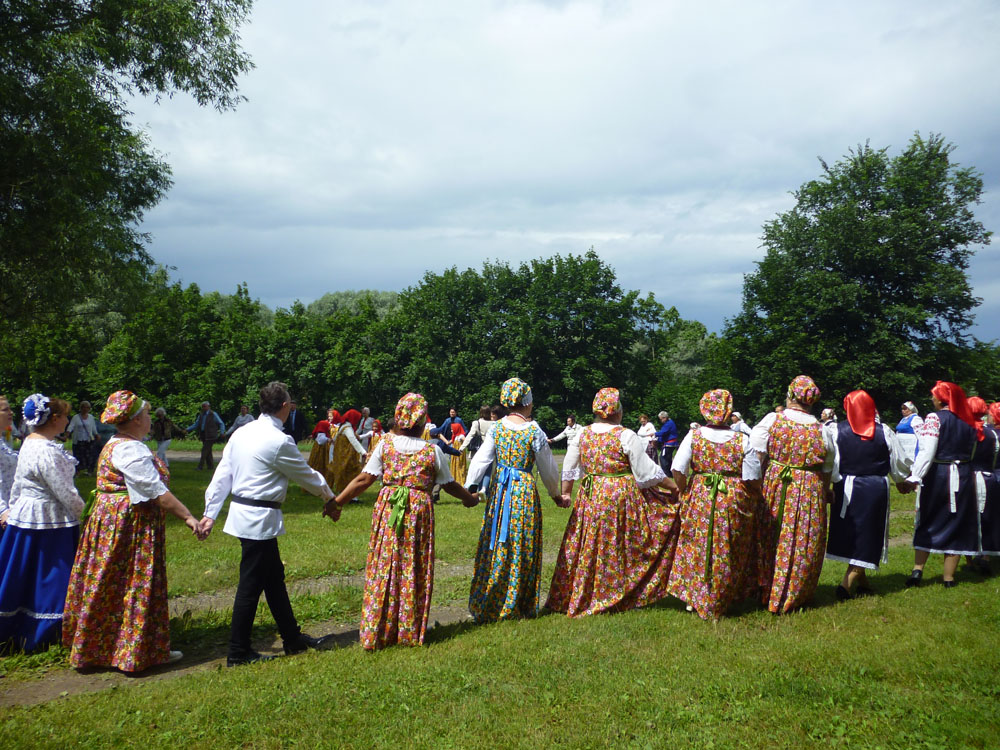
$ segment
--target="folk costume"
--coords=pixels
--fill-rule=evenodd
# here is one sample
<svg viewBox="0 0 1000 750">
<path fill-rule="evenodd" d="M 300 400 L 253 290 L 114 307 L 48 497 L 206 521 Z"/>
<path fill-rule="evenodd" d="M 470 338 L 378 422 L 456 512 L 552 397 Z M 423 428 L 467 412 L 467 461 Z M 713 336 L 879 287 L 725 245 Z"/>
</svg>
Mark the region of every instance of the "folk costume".
<svg viewBox="0 0 1000 750">
<path fill-rule="evenodd" d="M 21 446 L 11 488 L 7 527 L 0 542 L 0 643 L 9 642 L 26 652 L 60 641 L 67 587 L 79 536 L 79 520 L 84 504 L 73 482 L 77 461 L 55 441 L 35 437 L 25 439 Z M 26 423 L 33 428 L 43 425 L 50 417 L 49 399 L 40 394 L 33 394 L 24 403 L 23 412 Z"/>
<path fill-rule="evenodd" d="M 917 433 L 924 421 L 916 412 L 916 407 L 911 401 L 903 405 L 911 412 L 902 418 L 896 426 L 897 441 L 901 449 L 901 457 L 908 471 L 909 470 L 917 453 L 918 447 Z"/>
<path fill-rule="evenodd" d="M 997 431 L 995 420 L 993 424 L 982 424 L 983 440 L 979 442 L 971 462 L 975 485 L 980 527 L 980 554 L 994 556 L 1000 555 L 1000 478 L 997 474 L 998 458 L 1000 451 L 1000 435 Z M 967 400 L 974 419 L 980 420 L 990 411 L 984 400 L 978 397 L 972 397 Z M 1000 413 L 1000 404 L 995 404 L 996 410 Z"/>
<path fill-rule="evenodd" d="M 381 479 L 383 485 L 374 506 L 371 535 L 366 565 L 360 640 L 366 651 L 393 645 L 419 645 L 423 643 L 427 627 L 432 595 L 434 563 L 434 507 L 430 497 L 434 484 L 446 484 L 452 481 L 447 459 L 438 447 L 419 438 L 389 434 L 373 445 L 372 454 L 363 471 Z M 395 410 L 395 424 L 400 430 L 415 427 L 427 415 L 427 403 L 420 394 L 408 393 L 400 399 Z"/>
<path fill-rule="evenodd" d="M 1000 464 L 997 453 L 993 453 L 993 476 L 988 478 L 984 476 L 983 480 L 986 486 L 986 503 L 979 515 L 979 526 L 982 539 L 982 554 L 995 556 L 1000 555 Z M 995 438 L 1000 442 L 1000 433 L 998 429 L 1000 425 L 1000 403 L 995 402 L 989 405 L 990 422 L 992 422 L 991 429 Z M 989 451 L 983 451 L 988 455 Z"/>
<path fill-rule="evenodd" d="M 262 413 L 255 421 L 234 433 L 227 445 L 205 494 L 205 517 L 217 519 L 226 497 L 233 496 L 224 532 L 239 539 L 241 546 L 240 578 L 235 596 L 228 657 L 231 664 L 259 658 L 251 647 L 251 631 L 260 596 L 263 591 L 288 654 L 302 650 L 302 634 L 291 607 L 284 579 L 284 567 L 278 549 L 277 537 L 285 533 L 282 509 L 290 479 L 310 493 L 326 500 L 334 496 L 322 475 L 308 466 L 290 435 L 283 432 L 281 420 L 270 414 Z"/>
<path fill-rule="evenodd" d="M 71 650 L 70 663 L 74 668 L 111 667 L 131 674 L 169 661 L 170 641 L 165 552 L 165 512 L 154 500 L 168 491 L 169 469 L 142 441 L 120 433 L 108 440 L 98 459 L 97 484 L 90 514 L 86 522 L 70 579 L 62 635 L 64 645 Z M 101 422 L 117 425 L 128 421 L 143 409 L 145 401 L 128 391 L 119 391 L 110 396 Z"/>
<path fill-rule="evenodd" d="M 751 587 L 746 577 L 752 573 L 754 514 L 759 506 L 746 482 L 761 480 L 761 467 L 756 452 L 751 449 L 749 437 L 730 428 L 728 422 L 732 409 L 732 397 L 728 391 L 719 389 L 705 393 L 698 406 L 707 424 L 687 432 L 673 460 L 672 471 L 691 475 L 681 499 L 681 526 L 668 592 L 693 608 L 703 620 L 715 620 L 724 615 L 731 605 L 744 598 Z"/>
<path fill-rule="evenodd" d="M 454 481 L 464 485 L 466 479 L 468 466 L 468 458 L 466 452 L 460 448 L 466 439 L 466 434 L 463 425 L 457 422 L 452 424 L 452 447 L 459 451 L 459 455 L 455 456 L 450 456 L 450 471 Z"/>
<path fill-rule="evenodd" d="M 834 498 L 830 511 L 826 558 L 869 570 L 876 570 L 887 560 L 889 516 L 890 480 L 901 483 L 906 477 L 901 471 L 901 451 L 892 429 L 878 421 L 874 399 L 864 390 L 855 390 L 845 396 L 843 404 L 848 419 L 836 425 L 834 432 L 837 448 L 832 474 Z"/>
<path fill-rule="evenodd" d="M 524 421 L 517 415 L 509 415 L 497 422 L 486 436 L 468 470 L 467 487 L 478 486 L 490 465 L 496 461 L 476 554 L 469 603 L 469 609 L 475 621 L 481 623 L 534 615 L 538 612 L 541 585 L 542 543 L 541 505 L 535 477 L 532 472 L 536 464 L 543 482 L 552 497 L 560 497 L 559 472 L 544 433 L 535 421 Z M 519 378 L 506 380 L 501 389 L 501 405 L 508 407 L 528 406 L 533 402 L 530 387 Z"/>
<path fill-rule="evenodd" d="M 314 442 L 307 460 L 307 464 L 313 469 L 317 471 L 321 474 L 325 474 L 328 463 L 330 444 L 330 428 L 331 424 L 328 418 L 319 421 L 315 426 L 310 436 Z"/>
<path fill-rule="evenodd" d="M 984 441 L 983 425 L 972 417 L 963 389 L 953 383 L 939 381 L 931 391 L 945 407 L 928 415 L 918 433 L 918 452 L 907 481 L 918 484 L 916 503 L 917 511 L 913 541 L 914 549 L 949 555 L 976 555 L 979 550 L 979 512 L 971 460 Z"/>
<path fill-rule="evenodd" d="M 764 507 L 757 524 L 757 573 L 762 601 L 772 613 L 786 613 L 807 603 L 815 593 L 825 553 L 827 527 L 826 484 L 834 462 L 836 447 L 831 433 L 812 415 L 789 406 L 781 413 L 770 413 L 751 430 L 751 448 L 769 457 L 763 483 Z M 819 399 L 820 391 L 810 377 L 801 375 L 793 380 L 788 389 L 788 398 L 809 409 Z"/>
<path fill-rule="evenodd" d="M 340 426 L 333 441 L 332 459 L 333 465 L 332 470 L 334 481 L 333 488 L 336 494 L 340 492 L 361 472 L 361 461 L 365 455 L 365 451 L 356 434 L 357 426 L 362 418 L 361 413 L 353 408 L 343 414 L 343 422 Z"/>
<path fill-rule="evenodd" d="M 646 454 L 644 441 L 633 431 L 618 425 L 602 422 L 584 428 L 579 438 L 579 454 L 569 471 L 581 470 L 583 478 L 560 548 L 546 606 L 571 617 L 626 610 L 650 604 L 666 596 L 679 526 L 677 508 L 668 494 L 656 488 L 666 477 L 661 468 Z M 618 389 L 606 388 L 598 392 L 593 403 L 593 413 L 605 419 L 621 410 Z M 568 474 L 565 463 L 562 476 Z"/>
<path fill-rule="evenodd" d="M 561 432 L 550 440 L 554 443 L 566 438 L 567 448 L 562 467 L 562 480 L 578 480 L 584 476 L 584 470 L 580 461 L 580 437 L 584 428 L 574 420 L 572 425 L 567 424 Z"/>
</svg>

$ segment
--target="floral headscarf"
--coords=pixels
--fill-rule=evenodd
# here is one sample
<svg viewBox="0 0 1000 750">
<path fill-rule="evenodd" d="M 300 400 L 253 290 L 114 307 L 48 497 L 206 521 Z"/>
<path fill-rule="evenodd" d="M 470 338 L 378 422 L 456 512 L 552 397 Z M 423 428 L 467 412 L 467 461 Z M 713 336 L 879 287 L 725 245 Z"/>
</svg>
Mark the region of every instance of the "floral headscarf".
<svg viewBox="0 0 1000 750">
<path fill-rule="evenodd" d="M 101 416 L 101 421 L 106 424 L 120 424 L 126 422 L 136 416 L 147 403 L 143 400 L 128 390 L 122 390 L 114 393 L 108 398 L 106 407 Z"/>
<path fill-rule="evenodd" d="M 522 405 L 526 406 L 532 404 L 532 397 L 531 390 L 527 383 L 515 377 L 511 378 L 504 382 L 501 388 L 500 399 L 501 406 L 510 407 L 516 407 Z"/>
<path fill-rule="evenodd" d="M 22 406 L 22 413 L 25 421 L 30 427 L 35 428 L 45 423 L 51 413 L 49 398 L 39 393 L 35 393 L 26 398 Z"/>
<path fill-rule="evenodd" d="M 416 426 L 426 419 L 428 408 L 426 399 L 420 394 L 409 392 L 398 401 L 394 413 L 395 425 L 400 429 L 407 430 Z"/>
<path fill-rule="evenodd" d="M 699 409 L 707 424 L 716 425 L 724 425 L 732 412 L 732 394 L 726 389 L 714 389 L 704 394 L 699 403 Z"/>
<path fill-rule="evenodd" d="M 805 406 L 810 407 L 818 400 L 821 394 L 820 390 L 813 380 L 809 376 L 803 375 L 798 375 L 791 383 L 788 388 L 787 397 Z"/>
<path fill-rule="evenodd" d="M 593 401 L 592 408 L 593 413 L 605 419 L 620 410 L 620 394 L 618 389 L 611 387 L 606 387 L 598 391 Z"/>
</svg>

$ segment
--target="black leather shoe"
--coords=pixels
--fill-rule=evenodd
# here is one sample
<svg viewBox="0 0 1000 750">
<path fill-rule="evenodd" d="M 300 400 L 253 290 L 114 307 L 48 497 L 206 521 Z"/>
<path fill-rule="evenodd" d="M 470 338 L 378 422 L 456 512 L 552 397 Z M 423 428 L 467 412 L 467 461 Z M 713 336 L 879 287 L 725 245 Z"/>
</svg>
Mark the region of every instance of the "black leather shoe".
<svg viewBox="0 0 1000 750">
<path fill-rule="evenodd" d="M 915 587 L 920 585 L 922 580 L 922 570 L 914 569 L 904 583 L 905 588 Z"/>
<path fill-rule="evenodd" d="M 867 586 L 858 586 L 856 589 L 854 594 L 855 598 L 860 597 L 871 596 L 875 596 L 876 592 L 871 588 Z"/>
<path fill-rule="evenodd" d="M 250 652 L 246 655 L 241 657 L 227 657 L 227 667 L 234 667 L 248 664 L 264 662 L 272 660 L 278 657 L 271 655 L 264 655 L 257 652 Z"/>
<path fill-rule="evenodd" d="M 953 580 L 945 580 L 942 585 L 946 588 L 953 588 L 957 586 L 957 581 Z"/>
<path fill-rule="evenodd" d="M 838 585 L 835 592 L 837 600 L 842 602 L 849 600 L 853 598 L 852 594 L 842 585 Z"/>
<path fill-rule="evenodd" d="M 304 633 L 300 633 L 298 640 L 289 644 L 284 644 L 284 650 L 286 655 L 292 655 L 304 652 L 308 649 L 318 649 L 328 640 L 330 636 L 319 637 L 319 638 L 312 637 Z"/>
</svg>

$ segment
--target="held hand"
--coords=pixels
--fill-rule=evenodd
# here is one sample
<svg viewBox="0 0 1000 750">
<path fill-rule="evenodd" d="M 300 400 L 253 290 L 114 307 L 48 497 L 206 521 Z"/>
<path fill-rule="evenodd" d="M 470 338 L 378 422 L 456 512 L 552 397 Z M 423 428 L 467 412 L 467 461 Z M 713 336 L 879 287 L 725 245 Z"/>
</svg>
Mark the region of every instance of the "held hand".
<svg viewBox="0 0 1000 750">
<path fill-rule="evenodd" d="M 200 522 L 192 515 L 187 517 L 185 520 L 185 524 L 200 541 L 204 539 Z"/>
<path fill-rule="evenodd" d="M 8 518 L 9 514 L 9 509 L 0 514 L 0 527 L 3 527 L 7 525 Z"/>
<path fill-rule="evenodd" d="M 479 503 L 480 499 L 478 493 L 472 493 L 472 497 L 475 501 L 471 501 L 464 499 L 462 500 L 463 506 L 468 508 L 472 508 L 476 507 Z"/>
<path fill-rule="evenodd" d="M 202 540 L 207 539 L 210 534 L 215 522 L 214 519 L 205 516 L 200 520 L 201 538 Z"/>
<path fill-rule="evenodd" d="M 568 508 L 572 507 L 573 502 L 572 498 L 571 493 L 562 493 L 562 505 L 559 507 Z"/>
<path fill-rule="evenodd" d="M 328 517 L 334 522 L 338 521 L 341 515 L 341 506 L 336 501 L 336 497 L 332 497 L 327 500 L 323 507 L 322 514 L 324 517 Z"/>
<path fill-rule="evenodd" d="M 912 483 L 905 481 L 901 481 L 896 484 L 898 491 L 902 494 L 908 494 L 912 492 L 916 489 L 916 485 Z"/>
</svg>

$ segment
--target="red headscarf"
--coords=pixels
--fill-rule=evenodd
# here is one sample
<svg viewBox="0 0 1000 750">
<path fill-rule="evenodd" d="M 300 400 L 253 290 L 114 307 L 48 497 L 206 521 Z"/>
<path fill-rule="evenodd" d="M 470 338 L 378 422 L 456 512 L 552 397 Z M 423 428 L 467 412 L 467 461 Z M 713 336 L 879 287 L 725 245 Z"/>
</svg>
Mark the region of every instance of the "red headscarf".
<svg viewBox="0 0 1000 750">
<path fill-rule="evenodd" d="M 981 420 L 986 414 L 988 410 L 987 403 L 980 397 L 974 396 L 968 398 L 967 401 L 972 416 L 977 420 Z"/>
<path fill-rule="evenodd" d="M 353 429 L 356 431 L 363 415 L 357 410 L 352 408 L 343 414 L 343 421 L 350 423 Z"/>
<path fill-rule="evenodd" d="M 989 413 L 992 418 L 994 426 L 1000 426 L 1000 402 L 994 402 L 989 405 Z"/>
<path fill-rule="evenodd" d="M 374 435 L 381 435 L 383 432 L 383 428 L 379 419 L 374 419 L 372 430 Z"/>
<path fill-rule="evenodd" d="M 865 440 L 873 440 L 876 428 L 876 409 L 875 402 L 869 394 L 863 390 L 855 390 L 846 395 L 843 402 L 848 421 L 853 432 Z"/>
<path fill-rule="evenodd" d="M 973 427 L 977 433 L 977 438 L 980 442 L 984 439 L 983 426 L 981 422 L 974 417 L 970 409 L 965 393 L 961 387 L 956 384 L 945 381 L 938 381 L 930 391 L 939 401 L 948 406 L 950 411 L 966 423 Z"/>
<path fill-rule="evenodd" d="M 338 426 L 342 424 L 344 420 L 340 413 L 336 409 L 331 410 L 331 414 L 328 422 L 332 425 L 336 425 Z"/>
<path fill-rule="evenodd" d="M 466 433 L 462 424 L 454 421 L 451 425 L 452 440 L 460 437 L 464 437 Z"/>
</svg>

